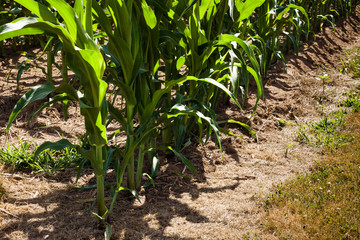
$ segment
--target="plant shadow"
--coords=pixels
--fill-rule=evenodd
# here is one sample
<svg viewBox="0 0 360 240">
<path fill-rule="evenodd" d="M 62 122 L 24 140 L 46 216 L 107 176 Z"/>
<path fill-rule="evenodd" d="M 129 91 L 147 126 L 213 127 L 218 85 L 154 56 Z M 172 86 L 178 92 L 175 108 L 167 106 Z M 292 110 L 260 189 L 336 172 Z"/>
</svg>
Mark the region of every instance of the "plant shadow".
<svg viewBox="0 0 360 240">
<path fill-rule="evenodd" d="M 29 239 L 102 239 L 104 232 L 98 228 L 98 221 L 90 212 L 96 212 L 94 201 L 96 194 L 96 189 L 82 190 L 73 188 L 73 182 L 76 176 L 76 170 L 68 169 L 48 178 L 43 176 L 26 177 L 19 179 L 8 178 L 3 184 L 5 188 L 14 188 L 14 182 L 22 189 L 17 192 L 13 192 L 0 203 L 0 209 L 6 209 L 14 215 L 0 213 L 3 219 L 0 230 L 0 239 L 10 239 L 14 236 L 25 236 Z M 189 237 L 185 237 L 177 233 L 167 233 L 166 228 L 172 225 L 175 218 L 182 218 L 191 223 L 207 223 L 211 221 L 208 217 L 201 214 L 198 210 L 191 207 L 181 199 L 184 193 L 189 194 L 192 201 L 198 198 L 202 193 L 217 192 L 236 188 L 243 179 L 239 179 L 236 183 L 218 188 L 200 187 L 194 182 L 185 179 L 173 172 L 182 169 L 175 161 L 170 160 L 166 164 L 166 169 L 161 171 L 157 177 L 155 187 L 151 186 L 140 192 L 141 203 L 129 197 L 127 192 L 120 192 L 111 219 L 113 239 L 140 239 L 144 238 L 157 239 L 196 239 Z M 85 170 L 81 175 L 87 179 L 86 185 L 93 184 L 95 180 L 91 170 Z M 115 177 L 110 173 L 108 177 L 109 182 Z M 200 171 L 199 179 L 204 177 Z M 108 188 L 106 196 L 110 195 Z M 111 203 L 109 199 L 107 206 Z"/>
</svg>

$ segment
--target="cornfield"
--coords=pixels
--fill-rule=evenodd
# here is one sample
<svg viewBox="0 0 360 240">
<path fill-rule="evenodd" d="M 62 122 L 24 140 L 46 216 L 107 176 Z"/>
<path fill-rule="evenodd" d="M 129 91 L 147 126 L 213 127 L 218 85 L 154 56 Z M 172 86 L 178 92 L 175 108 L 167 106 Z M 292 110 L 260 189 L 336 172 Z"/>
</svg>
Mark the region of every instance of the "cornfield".
<svg viewBox="0 0 360 240">
<path fill-rule="evenodd" d="M 159 151 L 172 154 L 181 159 L 185 166 L 195 174 L 197 170 L 181 152 L 191 142 L 206 143 L 212 136 L 221 150 L 220 132 L 233 134 L 221 126 L 226 122 L 238 124 L 256 137 L 256 133 L 245 123 L 232 120 L 218 121 L 216 111 L 219 102 L 232 101 L 241 111 L 248 98 L 250 85 L 257 86 L 256 103 L 253 108 L 253 114 L 263 96 L 263 83 L 270 68 L 280 62 L 285 66 L 285 54 L 292 50 L 297 52 L 300 45 L 326 24 L 332 26 L 337 17 L 350 14 L 357 1 L 353 0 L 255 0 L 193 0 L 189 1 L 151 0 L 77 0 L 73 1 L 57 0 L 16 0 L 0 2 L 0 35 L 1 47 L 19 44 L 19 38 L 26 42 L 37 41 L 47 55 L 47 83 L 30 90 L 18 101 L 9 118 L 7 132 L 20 112 L 31 103 L 40 99 L 48 99 L 34 115 L 54 102 L 62 102 L 65 114 L 69 101 L 77 102 L 84 122 L 86 144 L 81 146 L 64 139 L 57 142 L 45 142 L 38 149 L 35 156 L 46 149 L 76 148 L 91 164 L 97 179 L 97 210 L 94 214 L 103 226 L 111 227 L 108 221 L 119 191 L 128 191 L 136 197 L 139 189 L 154 182 L 160 164 Z M 105 204 L 105 175 L 110 166 L 117 174 L 109 206 Z M 62 82 L 56 85 L 52 80 L 52 67 L 56 53 L 61 51 L 62 61 Z M 126 135 L 125 145 L 110 144 L 108 140 L 120 134 Z M 122 126 L 111 135 L 107 134 L 109 125 L 112 121 Z M 69 69 L 76 74 L 76 81 L 69 82 L 67 74 Z"/>
</svg>

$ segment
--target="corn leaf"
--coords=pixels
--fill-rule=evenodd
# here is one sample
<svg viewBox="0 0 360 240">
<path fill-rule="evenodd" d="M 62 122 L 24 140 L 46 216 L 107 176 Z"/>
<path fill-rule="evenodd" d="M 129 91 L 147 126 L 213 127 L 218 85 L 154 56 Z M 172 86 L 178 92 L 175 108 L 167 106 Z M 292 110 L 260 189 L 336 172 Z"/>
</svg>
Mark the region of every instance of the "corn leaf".
<svg viewBox="0 0 360 240">
<path fill-rule="evenodd" d="M 49 95 L 49 94 L 55 90 L 55 86 L 50 82 L 48 82 L 40 86 L 35 87 L 27 92 L 26 94 L 22 96 L 20 100 L 18 101 L 9 117 L 8 124 L 6 130 L 7 134 L 12 123 L 20 112 L 28 105 L 34 101 L 43 99 Z"/>
<path fill-rule="evenodd" d="M 265 1 L 266 0 L 248 0 L 244 2 L 243 0 L 237 0 L 236 3 L 236 7 L 239 13 L 240 13 L 240 17 L 238 20 L 238 21 L 242 21 L 249 18 L 253 13 L 255 9 L 261 6 Z"/>
<path fill-rule="evenodd" d="M 34 116 L 35 116 L 39 113 L 45 108 L 57 102 L 62 102 L 70 100 L 74 100 L 69 95 L 65 94 L 60 94 L 58 95 L 57 95 L 49 101 L 44 103 L 41 107 L 37 109 L 37 111 L 30 116 L 28 120 L 28 123 L 32 120 Z"/>
<path fill-rule="evenodd" d="M 39 21 L 35 18 L 22 18 L 22 19 L 14 21 L 15 22 L 5 24 L 0 27 L 0 41 L 13 37 L 15 37 L 25 35 L 32 35 L 43 34 L 45 31 L 41 29 L 37 28 L 28 28 L 27 26 L 34 23 L 38 22 Z"/>
<path fill-rule="evenodd" d="M 78 146 L 79 145 L 74 145 L 70 143 L 67 139 L 62 139 L 56 142 L 51 142 L 47 141 L 39 146 L 36 150 L 34 155 L 34 159 L 36 159 L 41 152 L 47 149 L 57 150 L 61 150 L 67 148 L 77 148 Z"/>
<path fill-rule="evenodd" d="M 152 9 L 147 3 L 146 0 L 142 0 L 142 2 L 141 7 L 142 7 L 145 20 L 148 26 L 152 29 L 156 26 L 157 22 L 157 20 L 155 14 Z"/>
<path fill-rule="evenodd" d="M 242 108 L 240 104 L 231 92 L 222 84 L 213 79 L 209 78 L 197 78 L 192 76 L 188 76 L 186 77 L 182 77 L 182 78 L 170 81 L 167 83 L 164 89 L 160 89 L 155 92 L 152 99 L 151 105 L 148 106 L 145 110 L 144 115 L 144 119 L 150 119 L 151 116 L 153 112 L 161 97 L 165 94 L 171 91 L 174 86 L 182 84 L 187 81 L 195 81 L 206 82 L 213 85 L 217 87 L 226 93 L 235 103 L 239 108 Z"/>
<path fill-rule="evenodd" d="M 41 4 L 33 0 L 16 0 L 14 1 L 20 4 L 29 10 L 36 15 L 41 19 L 44 21 L 48 21 L 55 24 L 58 24 L 58 20 L 57 19 L 54 15 L 48 8 Z"/>
<path fill-rule="evenodd" d="M 177 157 L 179 157 L 186 167 L 190 170 L 195 174 L 197 175 L 198 173 L 196 169 L 193 165 L 185 156 L 178 152 L 174 149 L 172 147 L 168 146 L 168 149 L 172 151 Z"/>
</svg>

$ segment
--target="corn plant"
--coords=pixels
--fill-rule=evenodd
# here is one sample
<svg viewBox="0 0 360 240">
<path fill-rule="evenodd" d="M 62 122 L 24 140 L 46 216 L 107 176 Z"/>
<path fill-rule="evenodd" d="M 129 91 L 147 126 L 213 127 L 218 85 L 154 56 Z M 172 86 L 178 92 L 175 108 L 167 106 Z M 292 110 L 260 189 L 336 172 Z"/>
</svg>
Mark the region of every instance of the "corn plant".
<svg viewBox="0 0 360 240">
<path fill-rule="evenodd" d="M 329 0 L 321 1 L 297 0 L 296 4 L 304 8 L 308 14 L 310 21 L 311 25 L 310 27 L 311 31 L 315 31 L 322 30 L 324 23 L 327 23 L 333 27 L 334 27 L 335 18 L 345 15 L 347 17 L 351 13 L 352 9 L 358 2 L 357 0 Z"/>
<path fill-rule="evenodd" d="M 285 68 L 285 60 L 284 55 L 289 49 L 291 45 L 297 54 L 299 45 L 300 46 L 302 38 L 307 38 L 309 30 L 309 19 L 307 13 L 304 8 L 293 3 L 295 1 L 288 1 L 291 3 L 284 3 L 287 1 L 279 1 L 267 0 L 259 9 L 258 7 L 253 25 L 255 33 L 265 42 L 265 48 L 261 50 L 266 52 L 267 59 L 265 61 L 265 70 L 264 75 L 267 76 L 267 69 L 278 62 L 278 60 L 282 61 Z M 258 47 L 264 47 L 262 45 Z"/>
<path fill-rule="evenodd" d="M 13 121 L 22 109 L 35 100 L 41 99 L 53 92 L 58 94 L 53 98 L 56 100 L 65 99 L 78 101 L 80 104 L 80 110 L 85 119 L 85 125 L 87 137 L 91 146 L 90 150 L 83 153 L 90 161 L 96 175 L 97 181 L 97 199 L 98 215 L 102 222 L 103 222 L 107 212 L 104 200 L 104 190 L 103 149 L 107 142 L 106 133 L 105 122 L 107 115 L 107 105 L 104 99 L 107 87 L 107 85 L 102 79 L 105 68 L 105 61 L 93 37 L 92 20 L 92 1 L 75 1 L 74 9 L 63 0 L 49 0 L 47 1 L 65 21 L 63 26 L 50 9 L 43 5 L 32 0 L 15 0 L 37 16 L 17 19 L 0 27 L 0 40 L 2 40 L 17 36 L 26 35 L 47 34 L 58 37 L 63 42 L 63 51 L 66 52 L 66 58 L 68 65 L 76 74 L 80 78 L 81 90 L 77 91 L 67 83 L 63 83 L 56 87 L 50 81 L 29 91 L 19 100 L 10 116 L 7 131 Z M 69 145 L 75 147 L 67 141 L 63 140 L 55 143 L 46 142 L 39 147 L 38 151 L 48 148 L 59 149 Z"/>
<path fill-rule="evenodd" d="M 61 49 L 63 65 L 62 71 L 63 82 L 56 86 L 50 81 L 29 91 L 20 99 L 10 116 L 7 131 L 20 111 L 33 101 L 43 99 L 52 94 L 52 98 L 41 106 L 35 114 L 45 107 L 57 101 L 77 101 L 85 121 L 86 136 L 84 137 L 85 147 L 81 148 L 64 139 L 54 143 L 46 142 L 38 148 L 35 155 L 48 148 L 57 150 L 67 147 L 77 148 L 91 163 L 97 179 L 97 215 L 103 224 L 107 216 L 111 213 L 118 194 L 121 190 L 128 190 L 136 196 L 136 192 L 142 185 L 142 176 L 155 177 L 159 161 L 155 150 L 172 151 L 195 174 L 197 169 L 181 154 L 181 149 L 187 146 L 188 138 L 207 139 L 213 134 L 221 149 L 220 131 L 232 134 L 219 126 L 226 122 L 235 123 L 251 131 L 246 124 L 231 120 L 218 121 L 215 112 L 217 103 L 221 96 L 225 99 L 231 99 L 241 109 L 248 95 L 250 82 L 254 81 L 257 88 L 257 99 L 254 110 L 263 93 L 263 78 L 272 64 L 279 59 L 284 60 L 284 53 L 292 47 L 295 51 L 309 32 L 311 16 L 307 11 L 314 11 L 314 16 L 326 15 L 326 8 L 336 7 L 341 11 L 349 11 L 349 1 L 308 1 L 244 0 L 159 1 L 109 0 L 100 2 L 93 0 L 75 0 L 72 5 L 63 0 L 15 0 L 35 15 L 17 19 L 0 27 L 0 40 L 26 35 L 48 35 L 46 49 L 51 54 Z M 118 121 L 121 126 L 114 134 L 124 132 L 127 136 L 124 148 L 107 144 L 106 128 L 111 121 Z M 105 207 L 104 179 L 111 162 L 116 174 L 116 185 L 109 211 Z M 67 67 L 75 73 L 80 82 L 80 87 L 76 89 L 67 81 Z M 106 97 L 108 83 L 114 86 L 113 95 Z M 49 54 L 48 72 L 50 76 L 53 57 Z M 143 169 L 147 159 L 152 170 Z M 61 42 L 61 46 L 51 42 L 57 39 Z M 116 104 L 120 98 L 124 104 Z M 157 140 L 162 134 L 162 142 Z M 127 187 L 123 186 L 126 178 Z"/>
<path fill-rule="evenodd" d="M 135 1 L 114 1 L 107 1 L 107 7 L 111 15 L 111 21 L 99 5 L 94 5 L 95 17 L 108 37 L 108 44 L 102 48 L 113 64 L 109 70 L 111 74 L 111 82 L 120 89 L 120 95 L 116 96 L 124 99 L 127 105 L 122 110 L 109 101 L 110 117 L 120 122 L 127 135 L 127 139 L 122 162 L 118 162 L 116 166 L 120 166 L 117 170 L 117 192 L 123 189 L 121 185 L 125 171 L 127 169 L 127 181 L 128 189 L 138 189 L 140 186 L 145 149 L 151 149 L 156 147 L 151 139 L 156 138 L 157 126 L 162 125 L 164 120 L 182 115 L 196 114 L 196 112 L 178 108 L 179 105 L 169 107 L 165 104 L 163 108 L 164 96 L 169 96 L 172 90 L 187 82 L 206 82 L 221 88 L 232 96 L 230 92 L 218 82 L 212 79 L 200 78 L 192 76 L 169 79 L 162 85 L 156 78 L 156 74 L 159 68 L 160 57 L 159 48 L 159 38 L 166 37 L 164 32 L 160 31 L 160 23 L 157 18 L 162 19 L 168 16 L 169 9 L 154 12 L 150 6 L 144 1 L 140 4 Z M 138 148 L 138 153 L 136 178 L 134 180 L 135 170 L 134 150 Z M 134 117 L 139 119 L 139 126 L 134 126 Z M 186 160 L 182 158 L 190 169 L 194 169 Z M 172 110 L 179 111 L 175 114 L 167 112 Z M 114 23 L 114 29 L 111 28 L 110 21 Z"/>
<path fill-rule="evenodd" d="M 232 37 L 234 25 L 239 25 L 250 16 L 254 9 L 262 4 L 261 0 L 257 2 L 249 1 L 244 2 L 236 1 L 210 1 L 193 1 L 188 6 L 183 2 L 166 3 L 155 1 L 156 9 L 166 12 L 171 12 L 171 16 L 165 16 L 161 19 L 160 52 L 165 65 L 160 67 L 164 73 L 165 83 L 177 78 L 182 75 L 192 76 L 198 78 L 212 78 L 230 89 L 236 97 L 241 84 L 247 89 L 250 77 L 253 74 L 259 88 L 259 99 L 262 92 L 261 78 L 258 63 L 250 46 L 247 42 L 239 38 L 238 34 Z M 202 133 L 206 129 L 207 139 L 213 131 L 220 144 L 220 139 L 218 133 L 219 129 L 214 111 L 216 107 L 218 98 L 222 90 L 213 85 L 198 81 L 194 82 L 188 82 L 176 89 L 175 99 L 169 93 L 166 98 L 165 105 L 175 113 L 179 109 L 171 107 L 175 104 L 178 106 L 182 105 L 182 111 L 195 111 L 209 119 L 198 125 L 197 117 L 185 116 L 180 116 L 166 123 L 163 132 L 163 141 L 169 145 L 172 141 L 172 137 L 175 136 L 175 149 L 179 151 L 187 136 L 192 135 L 202 141 Z M 192 134 L 197 124 L 198 128 L 196 135 Z M 175 128 L 168 127 L 173 120 Z M 234 9 L 235 4 L 240 13 Z M 238 66 L 244 74 L 239 73 Z M 242 91 L 243 98 L 246 91 Z M 221 37 L 220 34 L 228 34 Z M 172 132 L 174 128 L 176 132 Z"/>
</svg>

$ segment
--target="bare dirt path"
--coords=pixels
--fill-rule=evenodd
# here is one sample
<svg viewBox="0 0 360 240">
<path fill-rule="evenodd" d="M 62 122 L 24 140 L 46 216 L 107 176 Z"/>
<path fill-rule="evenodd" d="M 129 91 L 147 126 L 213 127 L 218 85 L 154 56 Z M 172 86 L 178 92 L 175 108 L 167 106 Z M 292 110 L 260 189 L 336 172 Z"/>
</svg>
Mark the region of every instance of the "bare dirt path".
<svg viewBox="0 0 360 240">
<path fill-rule="evenodd" d="M 113 239 L 242 239 L 247 237 L 269 239 L 274 238 L 265 231 L 263 200 L 276 184 L 295 177 L 295 173 L 307 172 L 318 157 L 318 151 L 296 141 L 297 121 L 306 122 L 316 119 L 323 113 L 336 109 L 340 100 L 358 82 L 346 73 L 342 74 L 338 73 L 342 67 L 341 59 L 348 59 L 347 51 L 360 46 L 360 13 L 358 12 L 349 19 L 338 23 L 335 31 L 328 29 L 316 36 L 316 41 L 309 42 L 300 48 L 298 57 L 291 53 L 288 57 L 287 73 L 282 73 L 281 68 L 272 70 L 265 84 L 265 98 L 259 105 L 257 112 L 250 122 L 252 127 L 259 134 L 257 142 L 232 125 L 227 126 L 231 131 L 244 137 L 245 139 L 223 136 L 223 158 L 211 140 L 205 145 L 190 146 L 184 153 L 194 164 L 201 174 L 191 180 L 187 180 L 175 174 L 174 171 L 182 172 L 184 166 L 175 159 L 161 159 L 162 165 L 155 189 L 151 187 L 141 192 L 141 203 L 129 199 L 124 195 L 119 198 L 112 219 Z M 88 210 L 92 202 L 77 202 L 95 197 L 95 190 L 81 191 L 73 188 L 77 170 L 69 169 L 52 177 L 30 174 L 18 173 L 14 174 L 2 169 L 0 173 L 0 180 L 6 191 L 6 197 L 0 200 L 0 239 L 102 239 L 103 233 L 96 229 L 97 221 Z M 16 85 L 15 74 L 11 75 L 9 83 L 4 82 L 9 68 L 22 58 L 13 54 L 13 58 L 0 61 L 0 145 L 18 144 L 18 138 L 27 141 L 33 140 L 40 143 L 46 140 L 59 140 L 63 135 L 75 139 L 77 135 L 83 133 L 81 127 L 82 119 L 73 108 L 70 112 L 70 120 L 64 121 L 56 108 L 51 108 L 41 114 L 34 122 L 27 126 L 23 121 L 33 109 L 29 107 L 14 126 L 9 137 L 4 135 L 7 118 L 13 106 L 26 89 L 45 80 L 40 70 L 33 70 L 26 73 L 21 81 L 22 90 L 14 94 Z M 221 114 L 232 119 L 243 121 L 251 112 L 250 108 L 241 112 L 233 106 L 228 106 Z M 86 186 L 94 181 L 91 171 L 85 171 L 77 186 Z M 325 84 L 316 77 L 325 73 L 330 76 Z M 253 105 L 255 96 L 250 96 L 249 106 Z M 286 121 L 284 126 L 280 120 Z"/>
</svg>

